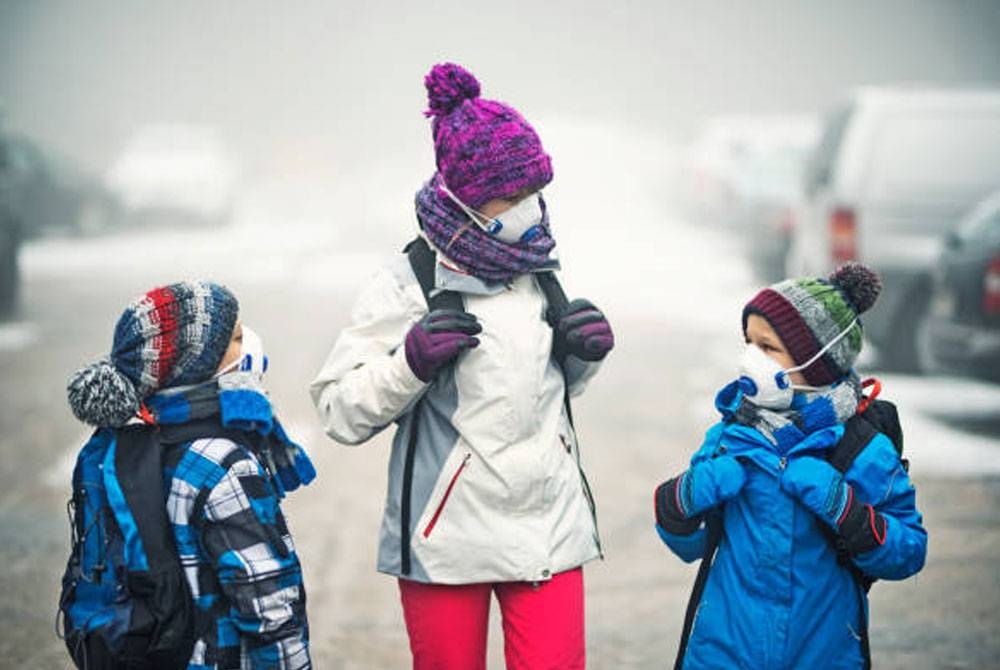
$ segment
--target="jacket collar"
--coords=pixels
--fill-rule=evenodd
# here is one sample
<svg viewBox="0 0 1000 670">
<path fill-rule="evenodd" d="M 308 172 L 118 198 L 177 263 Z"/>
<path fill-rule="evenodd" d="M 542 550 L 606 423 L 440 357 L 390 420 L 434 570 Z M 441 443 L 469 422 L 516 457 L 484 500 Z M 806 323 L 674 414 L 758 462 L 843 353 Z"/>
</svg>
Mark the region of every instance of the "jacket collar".
<svg viewBox="0 0 1000 670">
<path fill-rule="evenodd" d="M 506 290 L 508 285 L 503 283 L 487 282 L 457 268 L 447 261 L 444 253 L 439 250 L 427 240 L 429 244 L 439 259 L 435 266 L 435 286 L 431 293 L 431 297 L 443 291 L 452 291 L 476 295 L 493 295 L 498 294 Z M 543 265 L 531 272 L 558 271 L 561 267 L 557 253 L 553 251 L 548 259 Z"/>
</svg>

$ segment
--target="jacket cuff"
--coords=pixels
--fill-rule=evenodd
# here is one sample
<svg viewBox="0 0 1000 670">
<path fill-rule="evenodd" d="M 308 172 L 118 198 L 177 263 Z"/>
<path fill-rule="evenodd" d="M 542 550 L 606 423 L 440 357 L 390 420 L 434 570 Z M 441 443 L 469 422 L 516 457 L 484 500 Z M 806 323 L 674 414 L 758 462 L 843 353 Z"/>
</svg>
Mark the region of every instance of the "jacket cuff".
<svg viewBox="0 0 1000 670">
<path fill-rule="evenodd" d="M 678 487 L 682 479 L 683 475 L 664 482 L 654 492 L 654 503 L 656 520 L 658 525 L 670 534 L 683 536 L 692 535 L 702 524 L 702 515 L 697 515 L 691 518 L 686 518 L 678 498 Z"/>
<path fill-rule="evenodd" d="M 852 488 L 848 486 L 848 500 L 845 510 L 838 521 L 838 529 L 845 546 L 852 555 L 856 555 L 870 551 L 884 544 L 886 537 L 887 523 L 883 515 L 874 509 L 872 505 L 859 502 L 854 496 Z"/>
<path fill-rule="evenodd" d="M 416 375 L 409 364 L 404 345 L 400 345 L 394 350 L 390 354 L 395 372 L 395 376 L 399 383 L 399 390 L 405 394 L 409 394 L 414 396 L 429 386 L 429 382 L 425 382 Z"/>
</svg>

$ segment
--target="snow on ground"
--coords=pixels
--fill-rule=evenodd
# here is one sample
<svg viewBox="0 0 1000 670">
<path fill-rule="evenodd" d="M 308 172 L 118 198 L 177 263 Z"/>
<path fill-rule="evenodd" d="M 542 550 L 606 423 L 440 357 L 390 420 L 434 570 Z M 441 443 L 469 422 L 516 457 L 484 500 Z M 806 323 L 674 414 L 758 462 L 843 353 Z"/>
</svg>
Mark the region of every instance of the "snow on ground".
<svg viewBox="0 0 1000 670">
<path fill-rule="evenodd" d="M 910 460 L 912 472 L 918 475 L 930 474 L 956 476 L 997 475 L 1000 470 L 1000 386 L 949 377 L 922 377 L 899 375 L 878 375 L 882 381 L 884 396 L 897 403 L 904 432 L 904 456 Z M 967 429 L 982 423 L 989 425 L 990 434 L 980 434 Z"/>
</svg>

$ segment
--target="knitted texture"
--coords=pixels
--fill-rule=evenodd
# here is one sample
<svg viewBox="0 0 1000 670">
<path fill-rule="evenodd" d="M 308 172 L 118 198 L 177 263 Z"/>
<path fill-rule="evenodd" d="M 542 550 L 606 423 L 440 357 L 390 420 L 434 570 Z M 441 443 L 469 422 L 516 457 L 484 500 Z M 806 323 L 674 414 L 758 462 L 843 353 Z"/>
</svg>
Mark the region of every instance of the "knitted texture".
<svg viewBox="0 0 1000 670">
<path fill-rule="evenodd" d="M 92 425 L 109 427 L 123 425 L 139 411 L 140 399 L 132 382 L 115 367 L 109 360 L 105 358 L 81 368 L 71 376 L 67 388 L 69 405 L 77 418 Z"/>
<path fill-rule="evenodd" d="M 848 263 L 838 269 L 826 279 L 809 277 L 785 280 L 762 290 L 749 301 L 743 310 L 742 323 L 745 332 L 749 314 L 758 314 L 767 320 L 785 345 L 796 364 L 805 363 L 842 332 L 850 327 L 848 334 L 837 342 L 817 361 L 802 371 L 808 383 L 817 386 L 828 385 L 845 376 L 853 366 L 861 350 L 863 338 L 863 328 L 860 320 L 851 326 L 852 321 L 873 305 L 881 289 L 881 283 L 874 271 L 858 263 Z"/>
<path fill-rule="evenodd" d="M 212 377 L 223 357 L 231 339 L 238 312 L 238 301 L 225 287 L 201 281 L 177 283 L 151 290 L 130 303 L 117 322 L 110 356 L 78 370 L 68 383 L 68 399 L 74 414 L 83 421 L 98 426 L 120 426 L 134 415 L 143 399 L 161 388 L 199 383 Z"/>
<path fill-rule="evenodd" d="M 526 189 L 537 190 L 549 183 L 553 176 L 551 158 L 544 150 L 536 132 L 516 110 L 504 103 L 480 98 L 480 85 L 474 76 L 459 65 L 446 63 L 434 66 L 425 78 L 429 107 L 425 115 L 433 118 L 432 126 L 437 168 L 448 188 L 465 204 L 474 209 L 493 199 L 506 198 Z"/>
<path fill-rule="evenodd" d="M 855 373 L 849 372 L 842 381 L 816 391 L 810 391 L 796 394 L 791 407 L 785 410 L 772 410 L 758 406 L 745 397 L 741 397 L 731 419 L 736 423 L 756 429 L 783 454 L 796 445 L 807 435 L 829 427 L 844 423 L 855 415 L 861 396 L 861 381 Z M 717 404 L 728 405 L 734 402 L 740 386 L 735 381 L 723 388 L 717 396 Z"/>
<path fill-rule="evenodd" d="M 469 220 L 462 210 L 440 190 L 441 176 L 436 174 L 416 194 L 415 203 L 417 216 L 428 241 L 438 250 L 462 269 L 482 280 L 494 283 L 506 283 L 518 275 L 541 269 L 550 262 L 549 255 L 556 244 L 550 233 L 549 220 L 545 203 L 542 199 L 542 212 L 541 233 L 530 240 L 509 244 L 491 236 Z"/>
</svg>

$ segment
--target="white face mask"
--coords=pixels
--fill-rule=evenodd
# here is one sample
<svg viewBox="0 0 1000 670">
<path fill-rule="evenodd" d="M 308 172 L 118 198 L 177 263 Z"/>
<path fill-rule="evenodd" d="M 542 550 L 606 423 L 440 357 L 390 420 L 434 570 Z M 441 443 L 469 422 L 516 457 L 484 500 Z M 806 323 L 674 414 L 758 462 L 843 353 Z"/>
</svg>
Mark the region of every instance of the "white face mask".
<svg viewBox="0 0 1000 670">
<path fill-rule="evenodd" d="M 788 369 L 782 369 L 778 362 L 770 357 L 754 344 L 748 342 L 740 359 L 740 375 L 738 383 L 745 396 L 757 406 L 775 410 L 788 409 L 791 405 L 795 391 L 816 391 L 817 387 L 802 385 L 792 385 L 789 374 L 808 368 L 841 339 L 848 334 L 857 321 L 856 317 L 848 327 L 827 344 L 805 363 Z"/>
<path fill-rule="evenodd" d="M 461 201 L 446 187 L 442 183 L 441 188 L 446 195 L 462 209 L 468 217 L 490 235 L 506 243 L 510 244 L 529 241 L 542 232 L 541 224 L 543 216 L 540 198 L 538 194 L 529 195 L 507 210 L 499 214 L 492 219 L 469 207 Z"/>
<path fill-rule="evenodd" d="M 216 377 L 235 371 L 250 373 L 260 379 L 268 369 L 268 359 L 265 353 L 262 341 L 258 334 L 245 324 L 242 328 L 242 337 L 241 354 L 239 358 L 218 372 Z"/>
</svg>

